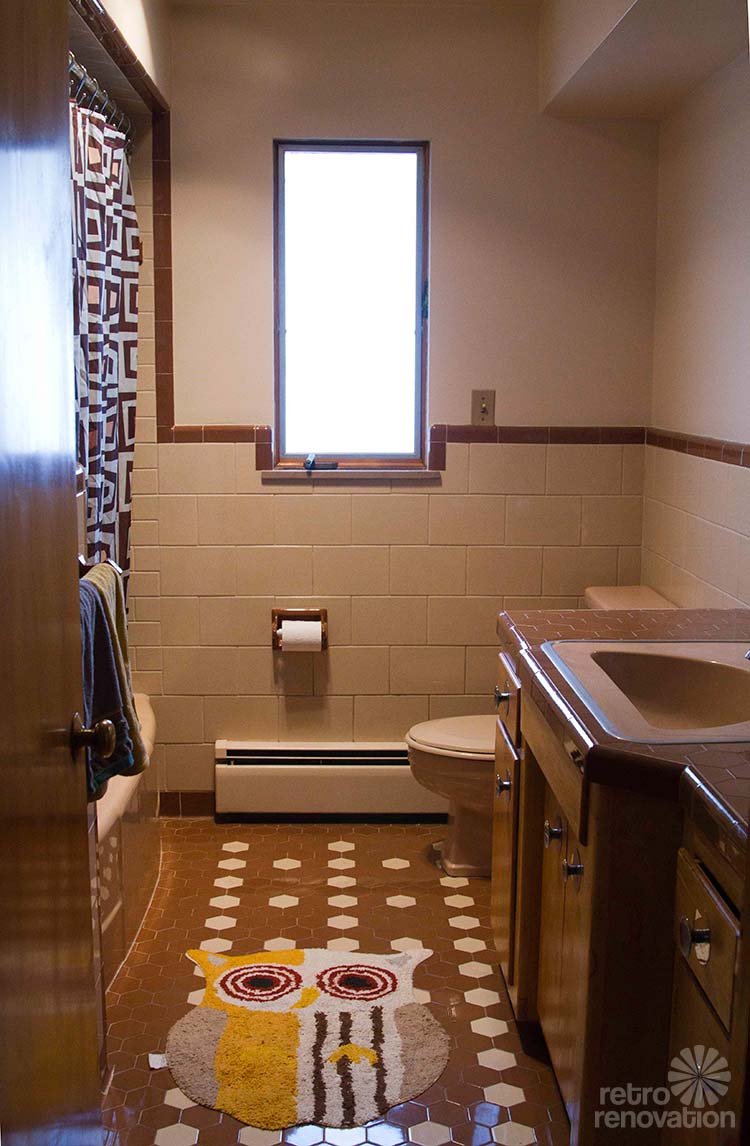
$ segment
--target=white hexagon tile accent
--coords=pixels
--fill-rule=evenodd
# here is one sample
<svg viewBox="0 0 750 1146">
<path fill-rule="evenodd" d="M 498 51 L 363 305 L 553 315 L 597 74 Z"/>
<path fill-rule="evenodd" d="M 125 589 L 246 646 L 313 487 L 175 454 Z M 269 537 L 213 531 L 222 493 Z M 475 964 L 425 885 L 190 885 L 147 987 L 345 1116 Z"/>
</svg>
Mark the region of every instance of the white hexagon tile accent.
<svg viewBox="0 0 750 1146">
<path fill-rule="evenodd" d="M 334 939 L 328 941 L 326 945 L 328 950 L 352 951 L 356 951 L 360 949 L 359 941 L 348 938 L 342 937 Z"/>
<path fill-rule="evenodd" d="M 524 1092 L 520 1087 L 502 1082 L 483 1088 L 486 1100 L 500 1106 L 511 1107 L 524 1101 L 525 1097 Z"/>
<path fill-rule="evenodd" d="M 468 878 L 462 877 L 455 877 L 445 876 L 440 879 L 440 884 L 445 887 L 453 888 L 464 887 L 468 886 L 469 882 Z"/>
<path fill-rule="evenodd" d="M 483 988 L 475 988 L 465 993 L 464 998 L 469 1004 L 487 1008 L 500 1002 L 500 995 L 496 992 Z"/>
<path fill-rule="evenodd" d="M 413 896 L 397 895 L 386 898 L 386 905 L 397 908 L 402 909 L 416 905 L 416 900 Z"/>
<path fill-rule="evenodd" d="M 451 1141 L 450 1128 L 440 1123 L 424 1121 L 416 1124 L 409 1128 L 409 1138 L 411 1142 L 416 1143 L 420 1146 L 443 1146 Z"/>
<path fill-rule="evenodd" d="M 486 950 L 486 943 L 479 939 L 472 937 L 464 937 L 454 941 L 453 946 L 457 950 L 469 953 L 473 953 L 482 950 Z"/>
<path fill-rule="evenodd" d="M 479 926 L 480 922 L 477 918 L 464 915 L 456 916 L 449 919 L 449 925 L 455 928 L 465 930 L 469 930 Z"/>
<path fill-rule="evenodd" d="M 155 1146 L 194 1146 L 198 1141 L 198 1129 L 182 1124 L 177 1124 L 161 1128 L 156 1133 L 154 1140 Z"/>
<path fill-rule="evenodd" d="M 243 852 L 249 850 L 249 844 L 245 842 L 235 841 L 224 844 L 222 850 L 233 853 Z"/>
<path fill-rule="evenodd" d="M 214 886 L 226 889 L 230 889 L 239 887 L 243 885 L 244 879 L 232 876 L 226 876 L 221 878 L 214 880 Z"/>
<path fill-rule="evenodd" d="M 493 1140 L 503 1146 L 533 1146 L 537 1141 L 536 1135 L 533 1129 L 524 1125 L 512 1121 L 492 1128 Z"/>
<path fill-rule="evenodd" d="M 222 860 L 218 863 L 218 867 L 225 870 L 238 870 L 246 867 L 246 861 L 234 858 Z"/>
<path fill-rule="evenodd" d="M 491 965 L 484 963 L 473 961 L 459 965 L 459 972 L 464 976 L 476 979 L 482 978 L 491 975 L 495 969 Z"/>
<path fill-rule="evenodd" d="M 296 949 L 296 943 L 293 939 L 286 937 L 280 936 L 267 940 L 264 944 L 264 949 L 269 951 L 286 950 Z"/>
<path fill-rule="evenodd" d="M 472 1021 L 470 1025 L 473 1032 L 480 1035 L 492 1038 L 505 1034 L 508 1030 L 508 1025 L 505 1021 L 486 1016 Z"/>
<path fill-rule="evenodd" d="M 328 844 L 328 850 L 341 853 L 345 852 L 349 852 L 355 849 L 355 844 L 341 840 Z"/>
<path fill-rule="evenodd" d="M 268 905 L 280 909 L 285 909 L 299 905 L 299 898 L 295 896 L 285 895 L 286 894 L 269 898 Z"/>
<path fill-rule="evenodd" d="M 347 1129 L 329 1128 L 325 1128 L 325 1136 L 324 1141 L 331 1146 L 361 1146 L 367 1141 L 367 1132 L 366 1127 L 358 1127 Z"/>
<path fill-rule="evenodd" d="M 198 1006 L 202 1001 L 205 995 L 205 988 L 195 990 L 189 993 L 187 997 L 187 1002 L 194 1006 Z"/>
<path fill-rule="evenodd" d="M 255 1127 L 247 1126 L 242 1129 L 239 1134 L 238 1139 L 239 1146 L 275 1146 L 282 1141 L 281 1132 L 273 1130 L 265 1130 Z"/>
<path fill-rule="evenodd" d="M 329 906 L 340 908 L 345 908 L 354 906 L 358 903 L 358 899 L 350 895 L 343 895 L 329 897 L 327 901 Z"/>
<path fill-rule="evenodd" d="M 209 902 L 210 906 L 222 909 L 227 909 L 240 905 L 240 900 L 237 896 L 224 895 L 212 898 Z"/>
<path fill-rule="evenodd" d="M 332 877 L 327 880 L 327 885 L 339 888 L 344 888 L 356 885 L 357 881 L 356 879 L 350 876 L 345 876 L 341 875 L 341 876 Z"/>
<path fill-rule="evenodd" d="M 221 953 L 230 950 L 233 944 L 230 940 L 218 938 L 212 938 L 201 942 L 200 949 L 216 953 Z"/>
<path fill-rule="evenodd" d="M 329 917 L 327 921 L 328 926 L 341 930 L 346 930 L 358 925 L 358 918 L 342 914 Z"/>
<path fill-rule="evenodd" d="M 344 870 L 355 867 L 355 861 L 343 857 L 339 857 L 328 861 L 328 867 L 333 869 Z"/>
<path fill-rule="evenodd" d="M 393 950 L 402 951 L 414 950 L 423 948 L 423 944 L 420 939 L 412 937 L 401 937 L 391 941 L 390 945 Z"/>
<path fill-rule="evenodd" d="M 290 857 L 286 857 L 273 861 L 273 867 L 282 870 L 292 870 L 301 867 L 301 861 Z"/>
<path fill-rule="evenodd" d="M 166 1093 L 163 1100 L 165 1104 L 180 1109 L 187 1109 L 197 1104 L 178 1088 L 171 1088 Z"/>
<path fill-rule="evenodd" d="M 387 869 L 398 870 L 410 867 L 410 861 L 397 857 L 393 857 L 382 861 L 382 866 Z"/>
<path fill-rule="evenodd" d="M 509 1069 L 516 1065 L 516 1056 L 511 1052 L 495 1048 L 490 1048 L 477 1054 L 477 1059 L 480 1065 L 498 1071 Z"/>
<path fill-rule="evenodd" d="M 414 988 L 413 991 L 416 1001 L 423 1004 L 429 1003 L 431 1000 L 431 992 L 427 990 L 416 988 Z"/>
<path fill-rule="evenodd" d="M 474 899 L 465 895 L 454 895 L 446 898 L 444 901 L 447 906 L 454 908 L 461 908 L 471 906 L 474 904 Z"/>
<path fill-rule="evenodd" d="M 229 929 L 236 926 L 237 920 L 229 916 L 221 915 L 209 918 L 205 920 L 205 926 L 212 930 L 221 931 Z"/>
</svg>

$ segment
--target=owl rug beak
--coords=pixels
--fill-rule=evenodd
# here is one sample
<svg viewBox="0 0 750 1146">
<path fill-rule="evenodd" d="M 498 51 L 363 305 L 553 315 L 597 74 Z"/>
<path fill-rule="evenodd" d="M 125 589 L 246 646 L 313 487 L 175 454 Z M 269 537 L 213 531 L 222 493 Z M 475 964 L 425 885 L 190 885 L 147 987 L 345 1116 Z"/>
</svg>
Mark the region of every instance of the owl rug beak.
<svg viewBox="0 0 750 1146">
<path fill-rule="evenodd" d="M 320 992 L 318 988 L 314 987 L 304 987 L 301 991 L 300 998 L 291 1009 L 303 1009 L 313 1004 L 320 996 Z"/>
</svg>

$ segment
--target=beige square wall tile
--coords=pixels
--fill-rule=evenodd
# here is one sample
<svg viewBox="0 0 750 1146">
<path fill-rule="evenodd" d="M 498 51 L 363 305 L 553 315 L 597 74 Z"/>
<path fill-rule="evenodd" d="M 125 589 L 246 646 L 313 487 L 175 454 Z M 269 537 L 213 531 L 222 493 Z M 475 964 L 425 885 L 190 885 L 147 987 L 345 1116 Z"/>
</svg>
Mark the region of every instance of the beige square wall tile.
<svg viewBox="0 0 750 1146">
<path fill-rule="evenodd" d="M 131 545 L 135 546 L 140 545 L 159 545 L 159 529 L 157 521 L 147 521 L 131 520 L 130 537 Z"/>
<path fill-rule="evenodd" d="M 158 464 L 158 449 L 155 442 L 149 442 L 139 438 L 134 450 L 134 469 L 156 469 Z"/>
<path fill-rule="evenodd" d="M 617 548 L 593 547 L 556 547 L 544 549 L 543 574 L 543 593 L 582 596 L 586 587 L 593 585 L 616 585 L 618 552 Z"/>
<path fill-rule="evenodd" d="M 244 595 L 262 595 L 266 596 L 282 594 L 299 595 L 312 593 L 312 546 L 276 546 L 272 547 L 245 547 L 237 549 L 237 591 Z"/>
<path fill-rule="evenodd" d="M 482 544 L 492 545 L 503 542 L 505 535 L 505 498 L 491 495 L 469 495 L 465 496 L 430 496 L 429 540 L 431 544 L 457 545 Z"/>
<path fill-rule="evenodd" d="M 465 670 L 465 651 L 464 647 L 403 646 L 390 648 L 390 694 L 456 694 L 463 691 Z"/>
<path fill-rule="evenodd" d="M 231 597 L 202 597 L 199 604 L 200 628 L 200 643 L 204 645 L 242 646 L 249 645 L 270 645 L 271 633 L 273 597 Z"/>
<path fill-rule="evenodd" d="M 622 485 L 621 490 L 623 495 L 643 495 L 644 489 L 645 453 L 647 448 L 643 445 L 624 445 L 623 452 Z"/>
<path fill-rule="evenodd" d="M 233 494 L 226 496 L 205 496 L 198 498 L 198 540 L 201 545 L 210 544 L 244 545 L 253 544 L 271 544 L 274 538 L 273 495 L 250 496 Z"/>
<path fill-rule="evenodd" d="M 532 595 L 541 591 L 542 547 L 469 547 L 467 569 L 467 590 L 469 594 L 490 594 L 500 596 L 511 594 L 523 594 Z"/>
<path fill-rule="evenodd" d="M 469 445 L 464 443 L 448 443 L 446 450 L 446 470 L 442 472 L 440 484 L 437 489 L 431 489 L 431 493 L 468 493 L 469 459 Z M 398 483 L 394 482 L 392 488 L 397 489 Z"/>
<path fill-rule="evenodd" d="M 352 538 L 352 495 L 310 496 L 291 494 L 277 494 L 273 496 L 275 519 L 275 543 L 280 544 L 296 545 L 305 544 L 348 544 Z M 370 497 L 357 500 L 369 502 Z"/>
<path fill-rule="evenodd" d="M 641 584 L 642 551 L 640 546 L 636 547 L 621 547 L 618 552 L 618 585 L 636 585 Z"/>
<path fill-rule="evenodd" d="M 354 700 L 354 739 L 361 741 L 399 741 L 404 739 L 407 732 L 415 724 L 425 721 L 429 718 L 429 705 L 427 696 L 356 696 Z"/>
<path fill-rule="evenodd" d="M 152 621 L 161 620 L 161 600 L 157 598 L 141 598 L 137 601 L 132 603 L 133 614 L 137 620 L 150 620 Z"/>
<path fill-rule="evenodd" d="M 581 500 L 578 496 L 512 496 L 508 498 L 506 543 L 524 545 L 563 545 L 577 544 L 580 536 Z"/>
<path fill-rule="evenodd" d="M 233 443 L 164 443 L 159 446 L 159 493 L 232 493 L 235 489 L 235 449 Z"/>
<path fill-rule="evenodd" d="M 620 494 L 622 477 L 622 445 L 552 444 L 547 447 L 547 492 L 554 494 Z"/>
<path fill-rule="evenodd" d="M 679 566 L 684 567 L 685 563 L 687 524 L 687 514 L 671 506 L 645 498 L 644 510 L 643 545 Z"/>
<path fill-rule="evenodd" d="M 499 650 L 496 644 L 488 646 L 470 647 L 466 649 L 466 677 L 465 690 L 467 694 L 481 695 L 487 697 L 493 697 L 499 670 Z"/>
<path fill-rule="evenodd" d="M 313 696 L 309 697 L 282 697 L 279 701 L 279 741 L 309 741 L 313 742 L 336 741 L 351 741 L 353 737 L 353 698 L 349 696 Z"/>
<path fill-rule="evenodd" d="M 159 541 L 161 545 L 196 545 L 198 541 L 197 510 L 197 499 L 193 496 L 162 496 L 158 498 Z"/>
<path fill-rule="evenodd" d="M 168 791 L 212 791 L 214 787 L 214 746 L 210 744 L 167 744 L 166 749 L 166 787 Z"/>
<path fill-rule="evenodd" d="M 727 499 L 726 522 L 728 527 L 746 536 L 750 536 L 750 469 L 737 466 L 727 466 L 728 473 L 727 482 Z"/>
<path fill-rule="evenodd" d="M 730 466 L 724 463 L 708 459 L 701 459 L 698 506 L 694 508 L 693 512 L 713 523 L 722 525 L 726 524 L 728 500 L 729 471 L 739 467 Z"/>
<path fill-rule="evenodd" d="M 149 622 L 131 621 L 128 626 L 128 644 L 134 647 L 142 646 L 156 647 L 161 644 L 161 626 L 160 622 Z"/>
<path fill-rule="evenodd" d="M 271 495 L 273 487 L 262 484 L 262 472 L 255 469 L 255 456 L 256 450 L 255 443 L 236 443 L 235 449 L 236 465 L 236 487 L 238 493 L 244 493 L 259 494 L 263 493 Z"/>
<path fill-rule="evenodd" d="M 428 640 L 431 644 L 444 645 L 491 644 L 496 638 L 497 617 L 502 608 L 502 598 L 493 596 L 477 597 L 430 597 L 428 603 Z"/>
<path fill-rule="evenodd" d="M 164 686 L 166 694 L 181 695 L 233 694 L 237 692 L 237 650 L 231 648 L 178 647 L 164 647 Z"/>
<path fill-rule="evenodd" d="M 505 610 L 551 609 L 556 610 L 575 609 L 579 608 L 579 594 L 565 596 L 559 595 L 542 595 L 537 597 L 517 596 L 511 596 L 504 599 L 503 606 Z"/>
<path fill-rule="evenodd" d="M 331 595 L 379 594 L 388 592 L 388 549 L 384 546 L 313 546 L 313 591 Z"/>
<path fill-rule="evenodd" d="M 155 696 L 152 702 L 156 718 L 157 732 L 159 741 L 165 743 L 179 743 L 204 742 L 203 720 L 203 698 L 180 696 Z"/>
<path fill-rule="evenodd" d="M 739 547 L 740 537 L 737 533 L 696 517 L 687 517 L 687 527 L 685 569 L 707 584 L 732 595 L 738 595 L 739 557 Z"/>
<path fill-rule="evenodd" d="M 670 455 L 673 472 L 672 504 L 676 507 L 690 513 L 695 513 L 698 504 L 700 493 L 701 471 L 705 460 L 693 455 L 669 451 L 660 451 Z"/>
<path fill-rule="evenodd" d="M 596 496 L 582 498 L 582 517 L 581 540 L 583 545 L 621 545 L 631 546 L 640 544 L 642 531 L 643 499 L 639 496 Z"/>
<path fill-rule="evenodd" d="M 157 572 L 131 572 L 129 580 L 129 591 L 133 600 L 142 597 L 158 597 L 160 593 L 160 574 Z"/>
<path fill-rule="evenodd" d="M 427 530 L 429 495 L 425 493 L 410 495 L 401 493 L 381 496 L 354 497 L 352 505 L 352 541 L 356 544 L 422 544 L 427 542 Z"/>
<path fill-rule="evenodd" d="M 132 474 L 131 488 L 134 497 L 143 494 L 156 494 L 158 487 L 158 471 L 155 469 L 146 469 L 134 468 Z M 143 419 L 142 423 L 147 420 Z"/>
<path fill-rule="evenodd" d="M 209 742 L 221 739 L 246 740 L 276 740 L 278 733 L 278 698 L 274 696 L 226 696 L 226 697 L 205 697 L 204 708 L 205 737 Z"/>
<path fill-rule="evenodd" d="M 383 596 L 379 597 L 353 597 L 352 602 L 352 637 L 354 645 L 392 645 L 425 643 L 427 635 L 427 601 L 425 597 L 412 597 Z"/>
<path fill-rule="evenodd" d="M 161 613 L 162 641 L 164 645 L 185 646 L 200 645 L 199 604 L 197 597 L 162 597 L 161 602 Z"/>
<path fill-rule="evenodd" d="M 276 597 L 273 601 L 273 608 L 302 608 L 306 609 L 323 608 L 327 609 L 329 645 L 347 646 L 352 643 L 351 636 L 352 626 L 351 622 L 352 602 L 350 597 L 332 597 L 316 595 L 312 596 L 284 596 Z"/>
<path fill-rule="evenodd" d="M 389 693 L 389 678 L 388 647 L 354 646 L 350 647 L 329 648 L 327 652 L 315 654 L 315 695 L 330 694 L 346 695 L 363 694 L 383 695 Z"/>
<path fill-rule="evenodd" d="M 133 521 L 158 520 L 158 496 L 145 494 L 133 495 L 131 512 Z"/>
<path fill-rule="evenodd" d="M 471 443 L 469 456 L 470 460 L 469 489 L 471 493 L 514 493 L 543 494 L 545 490 L 546 446 L 539 444 L 509 444 Z"/>
<path fill-rule="evenodd" d="M 162 552 L 161 587 L 164 595 L 233 595 L 236 591 L 235 549 L 228 547 L 165 547 Z"/>
<path fill-rule="evenodd" d="M 144 671 L 156 671 L 161 672 L 163 668 L 163 656 L 161 647 L 148 647 L 142 646 L 137 649 L 132 650 L 135 656 L 135 663 L 138 669 Z"/>
<path fill-rule="evenodd" d="M 139 571 L 158 571 L 160 568 L 160 557 L 161 551 L 158 546 L 150 546 L 133 544 L 131 552 L 131 569 Z"/>
<path fill-rule="evenodd" d="M 390 552 L 390 592 L 397 594 L 464 594 L 466 586 L 466 550 L 463 546 L 392 546 Z"/>
<path fill-rule="evenodd" d="M 148 671 L 134 670 L 132 673 L 132 680 L 134 692 L 141 692 L 146 694 L 152 698 L 157 695 L 161 695 L 163 691 L 163 676 L 162 672 L 156 671 Z"/>
<path fill-rule="evenodd" d="M 308 695 L 313 692 L 313 653 L 283 653 L 272 650 L 269 640 L 268 648 L 248 647 L 238 649 L 238 687 L 235 691 L 243 694 L 266 695 L 277 694 Z"/>
<path fill-rule="evenodd" d="M 750 538 L 740 537 L 738 547 L 738 598 L 746 604 L 750 606 Z"/>
<path fill-rule="evenodd" d="M 444 696 L 430 696 L 429 711 L 429 720 L 460 716 L 483 715 L 490 715 L 495 712 L 493 696 L 481 695 L 466 695 Z"/>
</svg>

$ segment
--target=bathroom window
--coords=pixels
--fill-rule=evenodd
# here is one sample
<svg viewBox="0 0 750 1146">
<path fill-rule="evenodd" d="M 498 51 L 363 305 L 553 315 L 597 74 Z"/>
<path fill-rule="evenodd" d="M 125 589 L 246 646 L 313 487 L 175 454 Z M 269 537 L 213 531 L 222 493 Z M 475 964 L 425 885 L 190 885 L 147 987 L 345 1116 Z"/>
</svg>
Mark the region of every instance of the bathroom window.
<svg viewBox="0 0 750 1146">
<path fill-rule="evenodd" d="M 276 466 L 299 467 L 313 454 L 316 465 L 336 461 L 342 468 L 423 467 L 427 329 L 427 191 L 428 147 L 426 143 L 278 141 L 275 145 Z"/>
</svg>

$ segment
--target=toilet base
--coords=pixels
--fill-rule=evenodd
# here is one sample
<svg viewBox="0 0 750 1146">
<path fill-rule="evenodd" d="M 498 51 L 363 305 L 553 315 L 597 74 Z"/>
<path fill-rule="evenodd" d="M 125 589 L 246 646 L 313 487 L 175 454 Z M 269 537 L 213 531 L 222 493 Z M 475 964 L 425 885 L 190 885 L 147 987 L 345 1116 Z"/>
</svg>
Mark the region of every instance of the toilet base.
<svg viewBox="0 0 750 1146">
<path fill-rule="evenodd" d="M 491 876 L 492 824 L 491 815 L 456 804 L 451 800 L 449 808 L 449 820 L 448 831 L 440 849 L 441 864 L 447 875 L 454 877 L 487 878 Z"/>
</svg>

